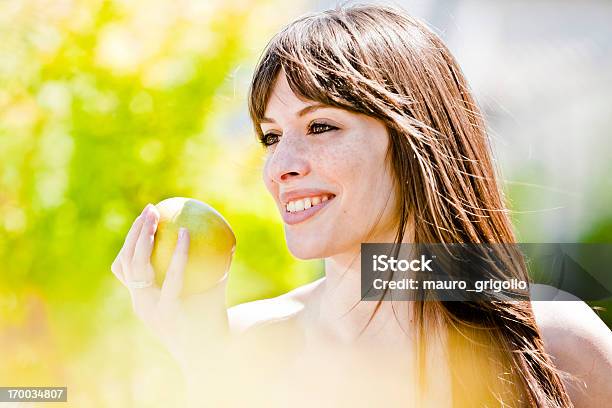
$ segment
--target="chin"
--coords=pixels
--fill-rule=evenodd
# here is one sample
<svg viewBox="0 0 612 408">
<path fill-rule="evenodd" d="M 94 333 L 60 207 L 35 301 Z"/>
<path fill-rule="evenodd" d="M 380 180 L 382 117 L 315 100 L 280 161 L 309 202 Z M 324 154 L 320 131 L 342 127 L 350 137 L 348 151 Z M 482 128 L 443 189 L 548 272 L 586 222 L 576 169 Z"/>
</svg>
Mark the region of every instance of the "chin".
<svg viewBox="0 0 612 408">
<path fill-rule="evenodd" d="M 303 239 L 304 237 L 297 236 L 296 234 L 286 234 L 286 242 L 289 250 L 294 257 L 303 260 L 318 259 L 330 256 L 329 251 L 329 246 L 319 237 L 315 237 L 308 239 Z"/>
<path fill-rule="evenodd" d="M 301 244 L 293 244 L 293 245 L 288 242 L 288 248 L 292 255 L 297 258 L 303 260 L 307 260 L 324 258 L 326 256 L 322 251 L 307 245 Z"/>
</svg>

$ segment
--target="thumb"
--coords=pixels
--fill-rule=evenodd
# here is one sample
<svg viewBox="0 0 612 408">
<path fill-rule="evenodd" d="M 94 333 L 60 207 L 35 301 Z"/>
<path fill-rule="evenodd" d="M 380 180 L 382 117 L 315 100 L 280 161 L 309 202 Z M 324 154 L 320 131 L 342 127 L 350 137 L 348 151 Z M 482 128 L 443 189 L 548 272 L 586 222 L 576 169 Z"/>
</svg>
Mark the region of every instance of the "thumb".
<svg viewBox="0 0 612 408">
<path fill-rule="evenodd" d="M 190 240 L 189 234 L 187 228 L 180 228 L 179 230 L 177 243 L 161 289 L 160 298 L 160 303 L 173 302 L 177 300 L 180 296 L 182 291 L 184 278 L 184 271 L 188 260 L 188 256 Z"/>
</svg>

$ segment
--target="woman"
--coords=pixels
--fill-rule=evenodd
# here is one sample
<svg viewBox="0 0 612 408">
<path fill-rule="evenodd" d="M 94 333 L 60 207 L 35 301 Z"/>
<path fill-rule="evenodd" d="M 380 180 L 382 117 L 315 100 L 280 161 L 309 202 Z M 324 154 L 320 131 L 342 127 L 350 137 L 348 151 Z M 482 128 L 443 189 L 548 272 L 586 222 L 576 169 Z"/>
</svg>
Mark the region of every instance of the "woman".
<svg viewBox="0 0 612 408">
<path fill-rule="evenodd" d="M 162 288 L 130 288 L 136 312 L 156 332 L 187 371 L 195 369 L 199 348 L 184 340 L 198 338 L 218 346 L 225 323 L 238 332 L 282 326 L 302 339 L 297 345 L 311 351 L 321 338 L 332 344 L 367 345 L 368 350 L 412 349 L 419 394 L 416 404 L 471 406 L 606 406 L 612 394 L 607 378 L 612 372 L 612 335 L 600 319 L 582 302 L 458 302 L 414 301 L 406 303 L 360 301 L 360 246 L 362 242 L 453 243 L 514 243 L 515 239 L 491 161 L 485 125 L 458 65 L 440 39 L 422 24 L 398 10 L 377 6 L 354 6 L 308 15 L 293 22 L 272 39 L 257 66 L 250 91 L 250 113 L 258 136 L 268 153 L 263 178 L 283 217 L 287 245 L 296 258 L 325 258 L 325 275 L 323 279 L 279 297 L 240 305 L 213 316 L 212 308 L 223 304 L 224 283 L 207 293 L 184 300 L 178 299 L 188 247 L 188 233 L 178 240 L 175 256 Z M 152 281 L 152 270 L 149 261 L 158 214 L 149 204 L 135 222 L 112 268 L 117 277 L 129 287 L 129 281 Z M 198 310 L 207 310 L 208 322 L 189 317 Z M 219 330 L 212 336 L 206 335 L 214 325 Z"/>
</svg>

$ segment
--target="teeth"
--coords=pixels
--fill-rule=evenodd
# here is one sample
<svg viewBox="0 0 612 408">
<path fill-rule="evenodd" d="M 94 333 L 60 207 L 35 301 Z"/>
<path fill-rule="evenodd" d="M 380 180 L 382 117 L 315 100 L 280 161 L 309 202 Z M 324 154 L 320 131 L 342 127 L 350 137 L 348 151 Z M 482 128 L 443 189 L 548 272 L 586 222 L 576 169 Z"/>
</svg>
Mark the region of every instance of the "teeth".
<svg viewBox="0 0 612 408">
<path fill-rule="evenodd" d="M 323 196 L 308 197 L 303 199 L 291 201 L 286 204 L 286 210 L 289 212 L 296 212 L 305 210 L 317 205 L 321 204 L 329 199 L 329 195 L 321 195 Z"/>
</svg>

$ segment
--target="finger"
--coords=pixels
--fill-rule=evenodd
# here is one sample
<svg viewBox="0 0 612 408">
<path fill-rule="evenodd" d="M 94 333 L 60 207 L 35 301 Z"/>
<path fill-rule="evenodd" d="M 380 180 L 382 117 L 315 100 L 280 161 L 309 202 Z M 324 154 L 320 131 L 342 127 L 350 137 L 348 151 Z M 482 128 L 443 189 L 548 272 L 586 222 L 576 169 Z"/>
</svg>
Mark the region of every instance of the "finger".
<svg viewBox="0 0 612 408">
<path fill-rule="evenodd" d="M 132 302 L 133 309 L 137 316 L 139 316 L 142 320 L 147 321 L 154 318 L 157 311 L 157 306 L 159 298 L 160 290 L 158 287 L 154 285 L 143 288 L 130 288 L 128 286 Z"/>
<path fill-rule="evenodd" d="M 183 288 L 184 278 L 184 271 L 188 260 L 188 256 L 190 241 L 190 237 L 187 228 L 180 228 L 177 243 L 168 269 L 162 287 L 160 297 L 160 304 L 162 303 L 173 302 L 179 298 Z"/>
<path fill-rule="evenodd" d="M 111 266 L 111 270 L 116 277 L 125 285 L 125 279 L 123 269 L 129 267 L 128 263 L 123 259 L 125 258 L 124 254 L 130 252 L 130 260 L 132 255 L 135 240 L 139 233 L 142 226 L 142 221 L 143 219 L 142 214 L 135 219 L 130 228 L 127 234 L 122 247 L 117 256 L 113 262 Z"/>
<path fill-rule="evenodd" d="M 144 211 L 136 218 L 131 227 L 127 235 L 123 246 L 118 254 L 119 262 L 121 262 L 123 271 L 129 269 L 131 260 L 133 256 L 136 241 L 141 231 L 144 220 L 143 214 L 147 207 L 146 206 Z"/>
<path fill-rule="evenodd" d="M 130 269 L 127 273 L 128 275 L 128 280 L 145 281 L 153 280 L 153 271 L 150 262 L 150 258 L 154 242 L 154 237 L 160 215 L 154 206 L 149 206 L 144 215 L 145 219 L 136 243 Z"/>
<path fill-rule="evenodd" d="M 122 267 L 119 256 L 114 260 L 114 261 L 111 266 L 111 270 L 116 277 L 121 283 L 125 285 L 123 274 Z"/>
</svg>

